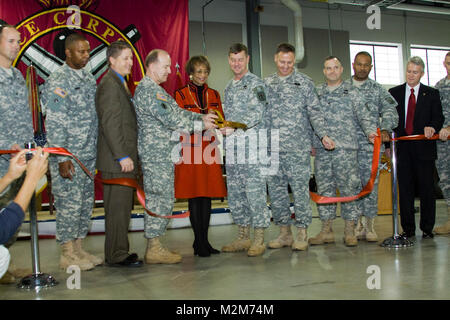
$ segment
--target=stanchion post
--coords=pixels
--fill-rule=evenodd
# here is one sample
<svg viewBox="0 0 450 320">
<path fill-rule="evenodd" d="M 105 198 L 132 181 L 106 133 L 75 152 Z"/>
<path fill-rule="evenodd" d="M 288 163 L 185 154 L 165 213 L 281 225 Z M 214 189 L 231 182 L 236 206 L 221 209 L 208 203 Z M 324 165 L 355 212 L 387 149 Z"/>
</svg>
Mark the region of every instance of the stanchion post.
<svg viewBox="0 0 450 320">
<path fill-rule="evenodd" d="M 403 237 L 399 235 L 398 218 L 398 206 L 397 201 L 398 197 L 397 166 L 397 155 L 395 138 L 395 134 L 396 133 L 392 132 L 392 137 L 390 145 L 391 151 L 391 164 L 392 172 L 391 170 L 392 192 L 392 202 L 393 232 L 393 236 L 384 240 L 381 245 L 383 247 L 392 248 L 396 248 L 409 247 L 414 245 L 414 242 L 408 239 Z"/>
<path fill-rule="evenodd" d="M 38 235 L 37 214 L 36 209 L 36 197 L 34 192 L 30 201 L 29 207 L 30 225 L 31 248 L 32 260 L 32 266 L 33 274 L 29 275 L 25 277 L 18 283 L 17 287 L 21 289 L 33 289 L 39 291 L 40 289 L 54 286 L 59 283 L 51 276 L 47 274 L 41 273 L 40 268 L 39 252 Z M 35 147 L 33 143 L 26 143 L 25 146 L 26 149 L 31 149 Z M 31 152 L 26 153 L 26 161 L 30 160 L 33 156 Z"/>
<path fill-rule="evenodd" d="M 392 139 L 390 143 L 391 153 L 391 165 L 392 171 L 391 175 L 392 189 L 392 206 L 393 212 L 392 210 L 393 224 L 393 237 L 399 237 L 398 220 L 398 203 L 397 201 L 398 197 L 398 193 L 397 170 L 397 153 L 395 140 L 392 140 L 396 137 L 394 131 L 392 134 Z"/>
</svg>

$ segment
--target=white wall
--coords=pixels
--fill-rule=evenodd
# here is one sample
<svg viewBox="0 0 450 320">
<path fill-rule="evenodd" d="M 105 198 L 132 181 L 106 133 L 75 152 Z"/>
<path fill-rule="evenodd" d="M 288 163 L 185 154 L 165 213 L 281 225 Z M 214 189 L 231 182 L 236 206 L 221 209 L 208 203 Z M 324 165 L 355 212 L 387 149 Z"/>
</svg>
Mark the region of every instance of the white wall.
<svg viewBox="0 0 450 320">
<path fill-rule="evenodd" d="M 409 44 L 415 44 L 446 47 L 450 47 L 450 16 L 446 15 L 427 14 L 386 9 L 381 9 L 381 30 L 368 30 L 366 22 L 370 15 L 366 13 L 366 8 L 357 6 L 341 5 L 322 3 L 300 0 L 302 8 L 304 28 L 319 29 L 329 29 L 348 32 L 350 40 L 398 43 L 402 45 L 403 51 L 403 62 L 409 58 Z M 242 41 L 246 44 L 246 28 L 245 1 L 215 0 L 205 8 L 205 21 L 224 22 L 242 24 Z M 294 43 L 294 18 L 292 12 L 285 6 L 272 0 L 260 0 L 265 9 L 260 16 L 261 25 L 280 26 L 287 28 L 289 42 Z M 202 7 L 206 1 L 203 0 L 189 0 L 190 21 L 202 21 Z M 265 69 L 271 69 L 271 66 L 263 64 L 263 74 Z M 314 74 L 313 79 L 317 82 L 323 79 L 316 79 Z M 347 57 L 341 57 L 344 61 Z M 328 55 L 324 52 L 323 56 Z"/>
</svg>

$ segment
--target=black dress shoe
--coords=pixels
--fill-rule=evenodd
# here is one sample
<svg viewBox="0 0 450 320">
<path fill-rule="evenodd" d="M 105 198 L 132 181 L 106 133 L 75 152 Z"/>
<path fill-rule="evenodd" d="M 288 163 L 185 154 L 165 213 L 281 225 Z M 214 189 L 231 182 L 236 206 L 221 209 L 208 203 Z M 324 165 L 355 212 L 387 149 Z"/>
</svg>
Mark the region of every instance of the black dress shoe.
<svg viewBox="0 0 450 320">
<path fill-rule="evenodd" d="M 411 232 L 404 232 L 400 234 L 401 237 L 406 238 L 410 238 L 415 237 L 415 233 Z"/>
<path fill-rule="evenodd" d="M 194 254 L 195 256 L 204 257 L 208 257 L 210 256 L 210 252 L 209 252 L 208 248 L 204 247 L 205 246 L 201 246 L 197 245 L 194 241 L 193 249 L 194 247 Z"/>
<path fill-rule="evenodd" d="M 423 234 L 422 238 L 425 239 L 430 239 L 434 238 L 434 234 L 432 232 L 428 233 L 429 232 L 423 232 Z"/>
<path fill-rule="evenodd" d="M 208 251 L 209 249 L 210 254 L 220 254 L 220 251 L 212 247 L 208 241 L 207 245 Z"/>
<path fill-rule="evenodd" d="M 111 266 L 118 267 L 129 267 L 131 268 L 136 267 L 140 267 L 143 265 L 143 261 L 138 259 L 138 255 L 134 253 L 132 253 L 126 258 L 122 261 L 117 263 L 110 264 Z"/>
</svg>

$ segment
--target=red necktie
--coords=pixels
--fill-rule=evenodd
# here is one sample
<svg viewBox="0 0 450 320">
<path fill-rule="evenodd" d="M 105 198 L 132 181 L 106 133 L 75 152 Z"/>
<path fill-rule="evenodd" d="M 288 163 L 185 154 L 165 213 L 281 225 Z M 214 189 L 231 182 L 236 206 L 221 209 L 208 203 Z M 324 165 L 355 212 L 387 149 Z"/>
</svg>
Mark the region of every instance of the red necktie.
<svg viewBox="0 0 450 320">
<path fill-rule="evenodd" d="M 416 105 L 416 101 L 414 93 L 414 89 L 411 89 L 411 93 L 409 98 L 408 105 L 407 116 L 405 130 L 408 135 L 411 135 L 413 132 L 413 128 L 414 114 Z"/>
</svg>

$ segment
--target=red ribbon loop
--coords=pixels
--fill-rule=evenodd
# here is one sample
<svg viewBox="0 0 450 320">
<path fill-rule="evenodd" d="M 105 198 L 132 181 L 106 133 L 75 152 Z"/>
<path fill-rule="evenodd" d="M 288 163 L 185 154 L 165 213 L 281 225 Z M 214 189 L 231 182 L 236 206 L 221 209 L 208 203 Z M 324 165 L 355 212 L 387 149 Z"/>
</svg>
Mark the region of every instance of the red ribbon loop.
<svg viewBox="0 0 450 320">
<path fill-rule="evenodd" d="M 377 129 L 377 136 L 374 142 L 374 148 L 372 160 L 371 175 L 369 180 L 360 193 L 354 196 L 340 197 L 327 197 L 319 195 L 316 193 L 310 192 L 310 196 L 313 201 L 319 204 L 325 204 L 343 202 L 348 202 L 353 201 L 362 197 L 368 194 L 373 190 L 374 182 L 376 178 L 378 170 L 379 154 L 380 156 L 381 138 L 380 129 Z M 429 140 L 439 140 L 439 134 L 435 134 L 430 138 L 425 137 L 425 135 L 413 135 L 398 137 L 390 140 L 393 141 L 406 141 Z"/>
<path fill-rule="evenodd" d="M 310 192 L 310 196 L 312 200 L 316 203 L 321 204 L 339 203 L 346 202 L 350 202 L 360 198 L 368 194 L 373 190 L 374 182 L 376 178 L 378 171 L 378 165 L 380 152 L 381 142 L 381 136 L 380 129 L 377 129 L 377 135 L 374 142 L 374 148 L 372 160 L 371 174 L 370 178 L 368 182 L 364 187 L 358 194 L 354 196 L 338 197 L 328 197 L 319 195 L 313 192 Z"/>
<path fill-rule="evenodd" d="M 52 154 L 60 155 L 65 156 L 69 156 L 74 159 L 88 176 L 92 179 L 96 179 L 101 182 L 105 184 L 113 184 L 126 186 L 131 187 L 136 189 L 137 197 L 139 202 L 145 210 L 148 215 L 159 218 L 172 219 L 184 218 L 189 216 L 190 212 L 186 211 L 181 214 L 178 214 L 173 216 L 159 215 L 152 212 L 146 208 L 145 203 L 145 193 L 142 187 L 138 184 L 137 180 L 129 178 L 119 178 L 104 180 L 100 179 L 92 174 L 77 157 L 70 152 L 64 148 L 58 148 L 52 147 L 50 148 L 43 148 L 43 151 Z M 20 152 L 17 150 L 0 150 L 0 154 L 8 154 Z M 31 152 L 37 149 L 30 149 Z"/>
</svg>

